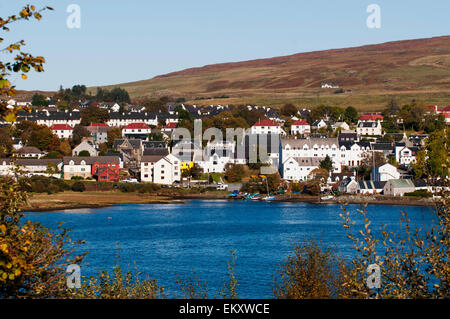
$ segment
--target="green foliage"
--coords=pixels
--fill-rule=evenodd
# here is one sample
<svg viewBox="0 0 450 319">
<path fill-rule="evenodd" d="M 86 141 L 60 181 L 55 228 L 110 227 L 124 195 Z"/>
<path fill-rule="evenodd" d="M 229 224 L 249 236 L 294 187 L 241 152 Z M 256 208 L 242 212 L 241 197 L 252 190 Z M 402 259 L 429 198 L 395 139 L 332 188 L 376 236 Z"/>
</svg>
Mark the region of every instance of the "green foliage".
<svg viewBox="0 0 450 319">
<path fill-rule="evenodd" d="M 332 172 L 333 170 L 333 162 L 331 158 L 327 155 L 324 160 L 321 161 L 319 167 L 323 169 L 325 169 L 329 172 Z"/>
<path fill-rule="evenodd" d="M 126 103 L 130 103 L 131 102 L 129 94 L 126 90 L 119 87 L 115 88 L 114 88 L 110 91 L 101 88 L 97 88 L 97 93 L 95 97 L 98 101 L 111 102 L 122 103 L 122 102 Z"/>
<path fill-rule="evenodd" d="M 63 180 L 51 177 L 41 176 L 33 176 L 30 178 L 21 178 L 19 181 L 22 191 L 26 192 L 37 193 L 46 193 L 51 194 L 65 191 L 70 189 L 70 186 Z"/>
<path fill-rule="evenodd" d="M 416 159 L 416 163 L 412 165 L 413 167 L 416 178 L 441 178 L 445 179 L 448 175 L 449 169 L 448 147 L 450 131 L 444 128 L 444 130 L 433 133 L 427 138 L 425 148 L 418 152 Z"/>
<path fill-rule="evenodd" d="M 80 125 L 84 126 L 88 126 L 92 123 L 106 123 L 110 118 L 108 110 L 100 108 L 96 106 L 92 105 L 89 106 L 82 110 L 81 115 L 81 121 Z"/>
<path fill-rule="evenodd" d="M 36 93 L 32 96 L 32 100 L 31 102 L 33 106 L 47 107 L 49 104 L 49 100 L 48 102 L 45 96 L 41 94 Z"/>
<path fill-rule="evenodd" d="M 79 299 L 160 299 L 165 297 L 164 288 L 159 286 L 155 279 L 140 280 L 140 273 L 128 271 L 124 273 L 120 266 L 115 266 L 111 274 L 105 270 L 98 274 L 98 278 L 93 276 L 84 281 L 80 289 L 71 291 L 68 298 Z"/>
<path fill-rule="evenodd" d="M 0 128 L 0 157 L 8 157 L 12 154 L 13 148 L 13 140 L 12 140 L 10 128 Z"/>
<path fill-rule="evenodd" d="M 122 137 L 122 130 L 119 128 L 115 128 L 117 127 L 113 128 L 107 132 L 107 144 L 108 148 L 112 148 L 116 139 L 121 139 Z"/>
<path fill-rule="evenodd" d="M 345 270 L 345 264 L 342 258 L 330 248 L 326 247 L 314 240 L 305 240 L 305 244 L 302 245 L 298 244 L 294 246 L 292 254 L 288 256 L 287 261 L 281 265 L 277 273 L 273 293 L 276 298 L 287 299 L 326 299 L 337 298 L 341 295 L 343 278 L 343 273 Z"/>
<path fill-rule="evenodd" d="M 78 153 L 80 154 L 77 156 L 82 157 L 90 157 L 90 155 L 89 151 L 85 150 L 82 151 Z"/>
<path fill-rule="evenodd" d="M 138 184 L 137 188 L 138 192 L 143 194 L 145 193 L 149 194 L 154 193 L 162 188 L 158 185 L 153 183 L 140 183 L 142 184 Z"/>
<path fill-rule="evenodd" d="M 280 113 L 281 111 L 281 115 L 288 116 L 292 116 L 296 115 L 298 110 L 296 106 L 292 104 L 286 104 L 281 108 Z"/>
<path fill-rule="evenodd" d="M 227 164 L 226 169 L 225 175 L 225 179 L 230 183 L 232 183 L 241 182 L 243 177 L 245 176 L 246 170 L 246 166 L 244 165 L 235 165 Z"/>
<path fill-rule="evenodd" d="M 61 298 L 65 296 L 66 286 L 66 269 L 68 265 L 82 262 L 84 255 L 73 257 L 74 250 L 79 243 L 73 243 L 68 236 L 66 230 L 60 228 L 55 232 L 36 222 L 22 220 L 23 215 L 19 213 L 20 207 L 25 204 L 27 197 L 26 191 L 23 190 L 23 181 L 17 182 L 12 178 L 0 178 L 0 299 L 9 298 L 15 299 L 28 298 Z"/>
<path fill-rule="evenodd" d="M 432 194 L 426 190 L 416 190 L 416 191 L 408 193 L 405 193 L 404 196 L 411 197 L 429 198 L 432 197 Z"/>
<path fill-rule="evenodd" d="M 17 113 L 22 107 L 16 106 L 12 109 L 8 109 L 7 98 L 16 95 L 15 87 L 8 79 L 12 73 L 16 73 L 21 74 L 22 79 L 27 79 L 27 74 L 32 70 L 39 72 L 44 72 L 43 66 L 46 60 L 41 56 L 35 57 L 30 54 L 24 52 L 23 48 L 25 45 L 25 40 L 21 40 L 7 45 L 2 49 L 2 53 L 6 54 L 12 54 L 11 58 L 4 61 L 0 61 L 0 96 L 2 99 L 0 102 L 0 116 L 8 122 L 14 122 L 17 118 Z M 52 8 L 46 7 L 42 9 L 38 9 L 33 5 L 26 5 L 19 13 L 18 15 L 12 15 L 5 18 L 0 18 L 0 31 L 9 32 L 10 30 L 10 25 L 18 21 L 29 20 L 31 19 L 42 20 L 42 12 L 46 10 L 53 10 Z M 4 40 L 3 35 L 0 38 L 0 45 Z"/>
<path fill-rule="evenodd" d="M 72 147 L 76 147 L 78 145 L 82 142 L 83 138 L 92 136 L 90 134 L 90 133 L 85 126 L 80 125 L 76 125 L 73 130 L 72 137 L 71 141 Z"/>
<path fill-rule="evenodd" d="M 350 106 L 345 109 L 344 116 L 345 120 L 351 123 L 357 123 L 358 119 L 358 113 L 356 109 L 354 107 Z"/>
</svg>

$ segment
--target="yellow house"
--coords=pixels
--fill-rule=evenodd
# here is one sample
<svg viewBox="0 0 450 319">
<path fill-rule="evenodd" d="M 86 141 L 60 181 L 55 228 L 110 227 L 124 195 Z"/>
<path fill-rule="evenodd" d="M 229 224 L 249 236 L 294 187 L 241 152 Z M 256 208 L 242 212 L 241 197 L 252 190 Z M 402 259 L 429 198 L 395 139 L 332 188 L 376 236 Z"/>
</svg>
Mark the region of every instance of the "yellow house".
<svg viewBox="0 0 450 319">
<path fill-rule="evenodd" d="M 181 162 L 181 166 L 180 168 L 182 172 L 186 170 L 187 170 L 191 169 L 194 165 L 194 163 L 192 162 Z"/>
</svg>

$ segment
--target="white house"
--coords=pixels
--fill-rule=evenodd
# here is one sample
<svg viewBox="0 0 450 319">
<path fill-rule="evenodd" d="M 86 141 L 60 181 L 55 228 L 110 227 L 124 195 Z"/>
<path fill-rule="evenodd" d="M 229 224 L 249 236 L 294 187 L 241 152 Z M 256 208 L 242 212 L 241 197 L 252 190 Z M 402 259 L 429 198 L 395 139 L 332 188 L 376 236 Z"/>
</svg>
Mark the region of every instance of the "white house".
<svg viewBox="0 0 450 319">
<path fill-rule="evenodd" d="M 73 149 L 72 154 L 74 156 L 79 156 L 80 152 L 85 151 L 89 152 L 89 153 L 91 157 L 98 156 L 99 152 L 99 150 L 96 144 L 94 143 L 92 138 L 87 138 L 89 139 L 84 139 L 80 144 Z"/>
<path fill-rule="evenodd" d="M 143 156 L 141 160 L 141 182 L 150 182 L 158 184 L 171 185 L 176 182 L 180 182 L 181 178 L 181 160 L 171 154 L 165 156 L 161 155 L 155 155 Z"/>
<path fill-rule="evenodd" d="M 300 158 L 290 157 L 283 163 L 283 167 L 282 174 L 283 179 L 291 181 L 306 181 L 313 170 L 318 168 L 323 158 Z"/>
<path fill-rule="evenodd" d="M 327 83 L 323 83 L 321 86 L 321 88 L 326 89 L 340 88 L 339 87 L 339 85 Z"/>
<path fill-rule="evenodd" d="M 38 158 L 38 159 L 46 155 L 46 153 L 40 150 L 36 147 L 30 146 L 25 146 L 16 151 L 16 155 L 17 157 L 26 158 Z"/>
<path fill-rule="evenodd" d="M 230 157 L 226 156 L 220 156 L 216 153 L 215 153 L 211 156 L 209 156 L 202 161 L 198 161 L 197 164 L 202 168 L 204 173 L 224 173 L 226 170 L 226 165 L 233 162 Z"/>
<path fill-rule="evenodd" d="M 380 122 L 378 121 L 366 121 L 364 122 L 360 121 L 357 126 L 357 131 L 358 135 L 382 136 L 382 127 Z"/>
<path fill-rule="evenodd" d="M 122 132 L 122 136 L 128 138 L 141 138 L 146 139 L 149 133 L 150 134 L 151 133 L 151 129 L 147 124 L 143 123 L 130 123 L 123 128 Z"/>
<path fill-rule="evenodd" d="M 399 164 L 406 165 L 410 165 L 416 162 L 416 158 L 417 152 L 420 150 L 416 147 L 409 146 L 411 147 L 404 146 L 404 147 L 400 146 L 396 146 L 395 151 L 396 156 L 396 160 Z"/>
<path fill-rule="evenodd" d="M 66 124 L 53 124 L 51 127 L 52 132 L 56 135 L 61 139 L 68 139 L 72 138 L 73 134 L 73 129 L 70 125 Z"/>
<path fill-rule="evenodd" d="M 177 127 L 178 125 L 178 123 L 174 122 L 170 122 L 166 124 L 161 130 L 163 132 L 170 135 Z"/>
<path fill-rule="evenodd" d="M 377 167 L 373 168 L 372 171 L 371 176 L 372 180 L 377 181 L 388 181 L 392 179 L 400 179 L 400 174 L 395 166 L 394 166 L 390 164 L 384 164 L 384 165 Z"/>
<path fill-rule="evenodd" d="M 273 120 L 269 120 L 265 119 L 264 120 L 260 120 L 256 123 L 250 128 L 250 134 L 277 134 L 286 135 L 285 131 L 284 131 L 278 123 Z"/>
<path fill-rule="evenodd" d="M 4 159 L 0 159 L 0 175 L 13 175 L 15 167 L 19 167 L 21 171 L 26 174 L 41 175 L 47 175 L 47 169 L 49 165 L 53 165 L 57 168 L 55 169 L 60 172 L 62 168 L 62 159 L 34 159 L 30 158 L 24 159 L 19 159 L 15 160 L 11 158 L 6 158 Z M 60 173 L 53 176 L 56 177 L 60 177 Z"/>
<path fill-rule="evenodd" d="M 300 135 L 307 134 L 311 133 L 311 127 L 307 121 L 302 119 L 302 120 L 295 121 L 291 126 L 291 135 L 295 135 L 300 134 Z"/>
<path fill-rule="evenodd" d="M 319 121 L 315 121 L 311 126 L 311 128 L 316 129 L 314 130 L 318 130 L 322 128 L 326 128 L 327 127 L 327 123 L 323 120 L 317 120 Z"/>
<path fill-rule="evenodd" d="M 64 157 L 63 174 L 65 180 L 69 180 L 73 177 L 90 178 L 92 177 L 91 170 L 91 163 L 85 158 L 76 158 Z"/>
<path fill-rule="evenodd" d="M 332 125 L 332 129 L 335 130 L 341 129 L 346 131 L 350 129 L 349 125 L 345 122 L 337 122 Z"/>
<path fill-rule="evenodd" d="M 339 145 L 337 138 L 310 138 L 306 139 L 282 139 L 281 144 L 280 163 L 285 163 L 287 159 L 294 158 L 306 159 L 311 158 L 317 158 L 323 160 L 328 155 L 333 162 L 334 173 L 339 173 L 341 170 L 339 159 L 340 154 Z M 284 171 L 283 167 L 281 170 Z"/>
<path fill-rule="evenodd" d="M 358 182 L 357 192 L 358 194 L 369 195 L 373 195 L 380 194 L 384 191 L 384 187 L 386 182 L 377 181 L 373 181 L 371 180 L 369 181 L 362 181 Z"/>
</svg>

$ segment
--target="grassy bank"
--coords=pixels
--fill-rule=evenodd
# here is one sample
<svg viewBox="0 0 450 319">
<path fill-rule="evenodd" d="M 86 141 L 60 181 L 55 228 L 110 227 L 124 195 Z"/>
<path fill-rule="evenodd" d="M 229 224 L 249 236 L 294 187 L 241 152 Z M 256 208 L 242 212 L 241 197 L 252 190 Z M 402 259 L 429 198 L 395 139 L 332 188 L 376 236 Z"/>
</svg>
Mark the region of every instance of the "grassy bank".
<svg viewBox="0 0 450 319">
<path fill-rule="evenodd" d="M 123 204 L 145 204 L 168 203 L 179 203 L 185 200 L 229 200 L 228 193 L 216 191 L 206 192 L 189 192 L 188 190 L 178 191 L 167 190 L 150 194 L 146 193 L 125 193 L 118 191 L 88 191 L 83 193 L 70 191 L 53 194 L 32 194 L 27 204 L 22 207 L 22 211 L 40 211 L 44 212 L 68 209 L 89 208 L 99 208 Z M 353 204 L 387 205 L 408 206 L 434 206 L 433 201 L 425 198 L 397 197 L 373 196 L 341 196 L 331 200 L 325 201 L 321 201 L 319 196 L 297 195 L 288 194 L 277 196 L 275 202 L 303 202 L 315 204 L 338 204 L 342 203 Z"/>
<path fill-rule="evenodd" d="M 160 203 L 169 203 L 176 202 L 169 197 L 153 194 L 129 193 L 123 193 L 119 191 L 105 191 L 99 192 L 91 191 L 80 193 L 81 192 L 66 191 L 61 193 L 51 194 L 32 194 L 27 204 L 22 207 L 22 211 L 51 211 L 67 209 L 82 208 L 98 208 L 110 206 L 117 204 L 129 204 L 133 203 L 137 204 Z"/>
</svg>

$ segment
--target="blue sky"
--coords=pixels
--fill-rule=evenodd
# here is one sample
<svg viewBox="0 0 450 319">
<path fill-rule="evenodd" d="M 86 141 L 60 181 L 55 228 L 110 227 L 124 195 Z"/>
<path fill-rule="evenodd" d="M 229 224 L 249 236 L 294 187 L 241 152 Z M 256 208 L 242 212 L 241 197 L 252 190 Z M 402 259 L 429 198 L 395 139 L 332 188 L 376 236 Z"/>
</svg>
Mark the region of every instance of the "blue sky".
<svg viewBox="0 0 450 319">
<path fill-rule="evenodd" d="M 18 12 L 25 3 L 32 3 L 38 7 L 48 5 L 53 7 L 56 11 L 45 13 L 42 22 L 21 22 L 13 25 L 11 32 L 0 35 L 10 41 L 25 40 L 27 44 L 25 51 L 46 57 L 45 74 L 30 73 L 28 80 L 13 78 L 18 89 L 57 90 L 59 86 L 70 87 L 75 84 L 84 84 L 88 86 L 112 84 L 147 79 L 157 75 L 192 67 L 216 63 L 247 60 L 312 51 L 450 34 L 450 0 L 421 1 L 417 0 L 347 0 L 343 1 L 329 0 L 316 1 L 290 0 L 238 0 L 219 1 L 213 0 L 167 0 L 161 1 L 145 0 L 62 0 L 44 1 L 0 0 L 0 16 L 4 17 Z M 382 24 L 380 29 L 369 29 L 366 25 L 366 7 L 372 3 L 380 5 Z M 78 4 L 81 9 L 81 29 L 69 29 L 65 23 L 69 15 L 66 11 L 69 4 Z"/>
</svg>

